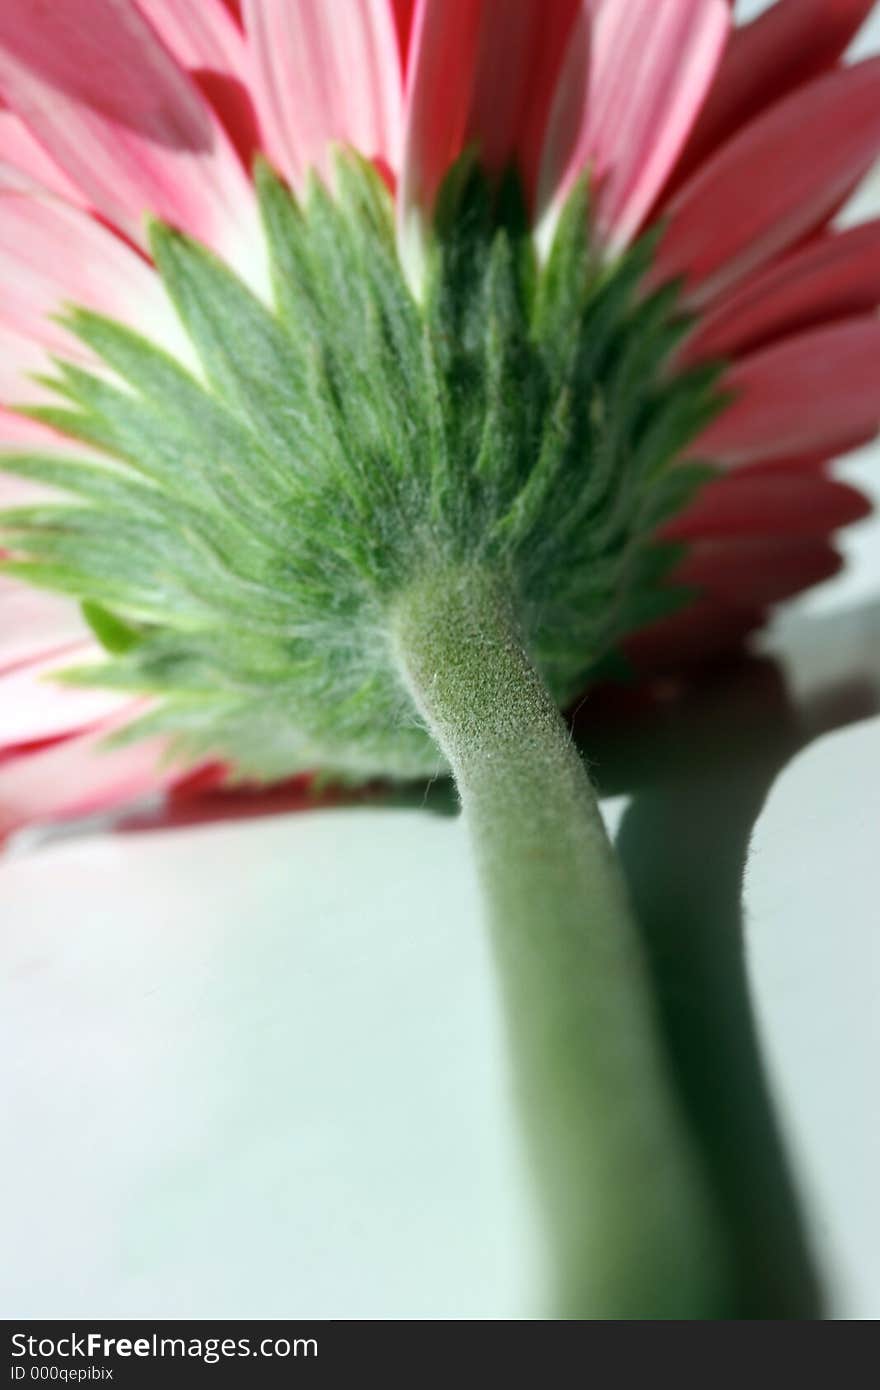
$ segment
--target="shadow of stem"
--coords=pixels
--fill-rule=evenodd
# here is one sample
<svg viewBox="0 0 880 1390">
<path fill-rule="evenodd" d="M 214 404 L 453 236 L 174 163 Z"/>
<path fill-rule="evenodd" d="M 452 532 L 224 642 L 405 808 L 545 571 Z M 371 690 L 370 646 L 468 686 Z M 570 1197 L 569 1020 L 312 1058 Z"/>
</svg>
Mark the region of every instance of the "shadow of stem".
<svg viewBox="0 0 880 1390">
<path fill-rule="evenodd" d="M 751 832 L 774 780 L 792 757 L 820 733 L 871 715 L 878 706 L 873 682 L 857 677 L 825 689 L 809 709 L 793 705 L 781 664 L 769 659 L 743 659 L 683 691 L 668 687 L 666 697 L 643 702 L 638 720 L 616 708 L 610 715 L 591 708 L 580 743 L 604 794 L 627 790 L 632 797 L 619 829 L 616 846 L 628 881 L 654 986 L 662 1034 L 680 1097 L 719 1203 L 731 1254 L 735 1319 L 821 1317 L 820 1289 L 762 1061 L 748 983 L 742 889 Z"/>
</svg>

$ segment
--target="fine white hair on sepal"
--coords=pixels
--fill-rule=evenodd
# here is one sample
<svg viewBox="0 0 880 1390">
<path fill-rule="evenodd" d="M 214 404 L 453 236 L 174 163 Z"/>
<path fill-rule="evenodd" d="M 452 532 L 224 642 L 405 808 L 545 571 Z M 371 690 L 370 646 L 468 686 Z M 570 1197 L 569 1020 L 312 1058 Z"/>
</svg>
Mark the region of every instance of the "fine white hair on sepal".
<svg viewBox="0 0 880 1390">
<path fill-rule="evenodd" d="M 82 445 L 82 456 L 24 450 L 4 456 L 3 468 L 70 498 L 20 507 L 3 517 L 4 567 L 20 578 L 76 598 L 107 654 L 105 663 L 66 673 L 67 680 L 150 695 L 156 704 L 123 735 L 167 734 L 184 757 L 219 757 L 240 774 L 275 779 L 317 766 L 347 779 L 433 775 L 443 762 L 401 682 L 391 634 L 400 595 L 440 577 L 480 573 L 507 595 L 526 649 L 560 705 L 575 697 L 626 635 L 689 597 L 663 581 L 681 551 L 655 542 L 658 527 L 685 504 L 712 470 L 679 459 L 721 405 L 716 366 L 674 372 L 670 360 L 685 330 L 675 285 L 645 292 L 654 243 L 645 239 L 609 266 L 593 240 L 586 180 L 577 185 L 560 213 L 547 257 L 539 258 L 516 177 L 492 184 L 467 155 L 441 187 L 433 220 L 414 230 L 415 262 L 403 267 L 391 195 L 371 164 L 339 152 L 330 188 L 314 176 L 297 199 L 266 163 L 255 170 L 270 291 L 264 298 L 212 250 L 160 221 L 147 229 L 156 273 L 186 337 L 187 352 L 95 312 L 70 307 L 61 320 L 80 357 L 60 358 L 45 397 L 29 413 Z"/>
</svg>

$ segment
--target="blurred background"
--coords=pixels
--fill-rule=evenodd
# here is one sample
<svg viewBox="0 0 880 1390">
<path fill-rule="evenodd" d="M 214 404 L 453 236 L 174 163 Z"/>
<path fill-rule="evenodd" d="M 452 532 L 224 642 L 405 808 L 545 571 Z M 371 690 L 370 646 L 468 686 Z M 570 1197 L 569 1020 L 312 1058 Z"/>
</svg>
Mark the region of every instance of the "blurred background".
<svg viewBox="0 0 880 1390">
<path fill-rule="evenodd" d="M 545 1279 L 508 1099 L 494 989 L 463 829 L 442 807 L 332 808 L 244 821 L 110 835 L 93 826 L 27 843 L 0 870 L 3 1113 L 0 1243 L 6 1253 L 0 1307 L 5 1317 L 535 1317 Z M 847 571 L 790 608 L 763 642 L 763 656 L 709 687 L 682 711 L 655 711 L 636 744 L 616 727 L 591 729 L 589 707 L 580 721 L 604 791 L 607 820 L 630 856 L 644 824 L 665 829 L 671 860 L 703 868 L 700 907 L 724 913 L 724 866 L 737 878 L 737 856 L 760 807 L 747 867 L 745 922 L 750 979 L 773 1084 L 809 1215 L 810 1234 L 839 1319 L 880 1317 L 880 1128 L 877 1111 L 880 872 L 876 851 L 880 806 L 880 521 L 873 519 L 846 536 Z M 880 454 L 871 449 L 843 463 L 841 473 L 880 499 Z M 648 899 L 664 891 L 663 871 L 640 862 L 638 891 Z M 880 212 L 877 176 L 847 219 Z M 675 751 L 684 735 L 700 757 L 682 770 Z M 880 51 L 880 13 L 858 45 Z"/>
</svg>

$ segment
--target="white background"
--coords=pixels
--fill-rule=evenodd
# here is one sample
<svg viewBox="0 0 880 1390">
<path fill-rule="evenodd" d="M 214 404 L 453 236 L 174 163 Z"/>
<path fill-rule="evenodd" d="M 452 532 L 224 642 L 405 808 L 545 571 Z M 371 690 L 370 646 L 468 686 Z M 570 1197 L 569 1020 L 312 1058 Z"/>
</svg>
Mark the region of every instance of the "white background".
<svg viewBox="0 0 880 1390">
<path fill-rule="evenodd" d="M 6 1122 L 2 1142 L 3 1316 L 197 1316 L 512 1317 L 533 1314 L 541 1275 L 509 1108 L 491 980 L 462 825 L 419 811 L 354 809 L 129 836 L 85 835 L 26 849 L 0 870 L 3 971 L 0 1051 Z M 849 728 L 817 738 L 781 771 L 755 834 L 747 881 L 749 959 L 772 1072 L 838 1318 L 880 1316 L 880 1153 L 876 1109 L 880 793 L 880 721 L 861 718 Z M 787 664 L 805 735 L 867 714 L 880 695 L 880 525 L 873 521 L 851 534 L 849 571 L 795 607 L 772 640 Z M 877 492 L 877 452 L 846 467 Z M 618 824 L 625 801 L 606 802 L 609 824 Z"/>
</svg>

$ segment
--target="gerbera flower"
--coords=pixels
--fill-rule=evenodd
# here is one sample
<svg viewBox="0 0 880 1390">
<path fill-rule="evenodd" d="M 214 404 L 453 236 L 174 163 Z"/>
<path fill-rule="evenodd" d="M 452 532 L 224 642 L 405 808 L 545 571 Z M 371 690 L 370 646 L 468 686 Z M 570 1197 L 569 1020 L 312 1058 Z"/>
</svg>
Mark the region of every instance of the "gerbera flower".
<svg viewBox="0 0 880 1390">
<path fill-rule="evenodd" d="M 349 145 L 373 161 L 395 192 L 400 241 L 412 260 L 444 177 L 463 150 L 475 146 L 488 170 L 519 167 L 538 237 L 546 246 L 569 191 L 588 169 L 594 187 L 593 235 L 612 261 L 649 225 L 666 227 L 650 273 L 655 282 L 683 274 L 695 327 L 678 355 L 681 364 L 727 357 L 731 404 L 689 450 L 722 472 L 666 528 L 666 537 L 688 543 L 677 577 L 693 587 L 693 602 L 631 642 L 631 653 L 648 662 L 710 652 L 754 627 L 769 605 L 831 575 L 839 564 L 831 533 L 867 510 L 859 494 L 828 477 L 827 460 L 871 436 L 880 416 L 880 330 L 872 314 L 880 296 L 880 223 L 837 232 L 832 216 L 871 165 L 880 145 L 878 63 L 842 68 L 839 59 L 872 4 L 786 0 L 733 34 L 723 0 L 674 0 L 667 4 L 406 3 L 254 3 L 243 6 L 163 0 L 75 0 L 54 8 L 10 0 L 0 18 L 0 108 L 3 448 L 82 459 L 83 445 L 12 412 L 20 404 L 58 400 L 31 375 L 50 370 L 50 353 L 85 368 L 96 356 L 55 319 L 68 302 L 124 322 L 193 367 L 195 356 L 146 253 L 146 211 L 205 242 L 259 292 L 265 291 L 265 249 L 249 170 L 259 148 L 297 191 L 313 171 L 330 178 L 333 145 Z M 74 598 L 57 599 L 23 587 L 17 576 L 3 579 L 0 805 L 6 830 L 32 819 L 97 809 L 177 779 L 181 765 L 162 762 L 156 738 L 107 750 L 106 734 L 142 712 L 141 700 L 96 687 L 80 690 L 51 682 L 52 673 L 96 660 L 101 648 Z M 0 495 L 7 506 L 44 496 L 33 484 L 9 478 Z"/>
<path fill-rule="evenodd" d="M 743 636 L 779 601 L 835 572 L 834 530 L 865 514 L 865 499 L 830 476 L 827 465 L 880 427 L 880 223 L 840 232 L 833 219 L 880 152 L 880 61 L 840 64 L 871 0 L 784 0 L 739 30 L 726 0 L 503 0 L 166 0 L 6 0 L 0 13 L 0 312 L 5 576 L 2 580 L 0 828 L 107 807 L 206 767 L 273 782 L 316 767 L 349 779 L 454 772 L 474 829 L 514 1014 L 526 1019 L 523 1073 L 539 1164 L 548 1169 L 567 1285 L 578 1308 L 721 1307 L 724 1273 L 707 1193 L 671 1102 L 626 934 L 627 911 L 582 769 L 565 742 L 557 712 L 616 660 L 669 661 Z M 601 1289 L 582 1268 L 585 1239 L 603 1250 Z M 537 911 L 556 927 L 557 947 L 529 939 Z M 644 1134 L 657 1169 L 646 1190 L 644 1144 Z M 615 1117 L 597 1141 L 596 1113 Z"/>
</svg>

